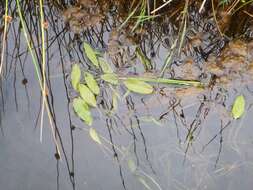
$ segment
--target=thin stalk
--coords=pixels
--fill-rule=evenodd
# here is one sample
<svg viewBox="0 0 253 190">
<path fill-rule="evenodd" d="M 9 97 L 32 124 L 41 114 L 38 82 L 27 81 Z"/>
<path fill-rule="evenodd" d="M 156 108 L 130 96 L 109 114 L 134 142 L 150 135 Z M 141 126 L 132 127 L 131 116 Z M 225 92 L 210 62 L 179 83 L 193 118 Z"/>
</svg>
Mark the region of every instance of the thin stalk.
<svg viewBox="0 0 253 190">
<path fill-rule="evenodd" d="M 160 73 L 161 78 L 163 76 L 167 68 L 167 67 L 171 65 L 172 59 L 175 53 L 175 50 L 177 43 L 178 40 L 176 38 L 172 45 L 170 49 L 170 51 L 165 60 L 165 64 L 164 62 L 161 72 Z"/>
<path fill-rule="evenodd" d="M 231 11 L 235 9 L 234 8 L 238 5 L 236 4 L 240 3 L 240 0 L 237 0 L 236 2 L 235 0 L 229 8 L 227 14 L 231 14 Z"/>
<path fill-rule="evenodd" d="M 139 25 L 143 22 L 142 19 L 145 15 L 146 13 L 146 4 L 145 0 L 143 0 L 141 4 L 141 10 L 140 15 L 136 18 L 138 18 L 134 26 L 131 31 L 133 32 Z"/>
<path fill-rule="evenodd" d="M 40 140 L 42 143 L 42 133 L 43 129 L 44 113 L 45 104 L 46 96 L 46 75 L 45 71 L 46 61 L 45 44 L 45 38 L 44 25 L 44 21 L 43 4 L 43 0 L 40 0 L 40 14 L 41 36 L 42 54 L 42 79 L 43 83 L 42 96 L 41 116 L 40 129 Z"/>
<path fill-rule="evenodd" d="M 34 66 L 37 78 L 38 78 L 39 85 L 42 92 L 43 92 L 43 87 L 39 70 L 39 66 L 37 62 L 30 43 L 29 38 L 27 34 L 28 34 L 26 30 L 26 26 L 24 20 L 21 10 L 20 4 L 20 0 L 16 0 L 18 11 L 18 12 L 20 19 L 23 31 L 23 33 L 25 37 L 26 42 L 32 58 L 32 62 Z M 52 116 L 50 112 L 48 101 L 46 99 L 45 104 L 45 105 L 47 112 L 48 116 L 51 130 L 52 130 L 53 138 L 54 141 L 57 149 L 57 153 L 60 155 L 61 155 L 59 149 L 60 151 L 59 145 L 56 139 L 54 130 L 54 126 Z"/>
<path fill-rule="evenodd" d="M 221 36 L 223 37 L 224 35 L 222 32 L 220 28 L 216 17 L 216 13 L 214 5 L 214 0 L 211 0 L 212 8 L 213 16 L 218 30 Z"/>
<path fill-rule="evenodd" d="M 244 3 L 236 9 L 233 11 L 232 15 L 239 10 L 245 6 L 253 2 L 253 0 L 250 0 Z"/>
<path fill-rule="evenodd" d="M 199 13 L 201 13 L 206 3 L 206 0 L 203 0 L 203 1 L 199 10 Z"/>
<path fill-rule="evenodd" d="M 6 0 L 5 3 L 5 8 L 4 23 L 4 28 L 2 44 L 2 49 L 0 66 L 0 78 L 1 76 L 1 75 L 3 67 L 3 62 L 5 49 L 6 41 L 7 34 L 8 18 L 8 0 Z"/>
<path fill-rule="evenodd" d="M 180 27 L 179 34 L 179 38 L 180 38 L 178 50 L 178 54 L 179 56 L 181 52 L 181 48 L 182 48 L 186 33 L 187 25 L 188 10 L 189 0 L 186 0 L 185 6 L 184 7 L 183 14 L 182 23 L 183 23 Z"/>
<path fill-rule="evenodd" d="M 167 5 L 172 2 L 172 0 L 168 0 L 168 1 L 164 3 L 164 4 L 157 8 L 152 11 L 151 10 L 151 14 L 154 14 L 155 13 Z"/>
<path fill-rule="evenodd" d="M 122 23 L 118 29 L 119 30 L 121 30 L 132 17 L 134 15 L 138 8 L 138 6 L 135 7 L 135 8 L 129 15 L 123 23 Z"/>
<path fill-rule="evenodd" d="M 120 80 L 137 79 L 141 81 L 148 82 L 163 84 L 176 85 L 182 85 L 191 86 L 200 87 L 204 87 L 205 85 L 199 81 L 182 80 L 178 79 L 172 79 L 160 78 L 138 77 L 119 77 Z"/>
</svg>

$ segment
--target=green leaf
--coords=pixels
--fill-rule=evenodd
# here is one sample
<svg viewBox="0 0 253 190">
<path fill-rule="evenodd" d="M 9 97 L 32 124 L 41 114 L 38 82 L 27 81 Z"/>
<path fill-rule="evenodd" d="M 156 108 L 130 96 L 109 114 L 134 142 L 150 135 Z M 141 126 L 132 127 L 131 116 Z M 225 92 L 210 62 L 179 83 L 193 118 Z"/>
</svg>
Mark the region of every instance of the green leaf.
<svg viewBox="0 0 253 190">
<path fill-rule="evenodd" d="M 129 78 L 127 79 L 123 82 L 124 84 L 128 89 L 129 90 L 136 93 L 143 94 L 151 94 L 153 91 L 153 87 L 149 84 L 136 78 Z"/>
<path fill-rule="evenodd" d="M 76 90 L 78 90 L 78 86 L 80 82 L 81 74 L 80 66 L 78 64 L 74 64 L 72 67 L 71 75 L 71 79 L 72 87 Z"/>
<path fill-rule="evenodd" d="M 232 115 L 234 119 L 238 119 L 244 114 L 245 108 L 245 99 L 243 95 L 239 95 L 241 96 L 237 96 L 233 104 L 232 111 Z"/>
<path fill-rule="evenodd" d="M 96 52 L 88 43 L 84 42 L 84 50 L 86 54 L 86 55 L 91 62 L 91 63 L 97 67 L 99 67 L 99 63 L 97 58 L 97 54 Z"/>
<path fill-rule="evenodd" d="M 113 71 L 109 64 L 105 61 L 101 59 L 100 58 L 99 63 L 101 68 L 104 74 L 105 73 L 113 73 Z"/>
<path fill-rule="evenodd" d="M 84 84 L 80 84 L 79 87 L 79 91 L 81 96 L 86 103 L 91 106 L 95 107 L 97 106 L 96 104 L 96 100 L 94 95 L 90 89 L 85 85 Z"/>
<path fill-rule="evenodd" d="M 98 85 L 96 80 L 94 79 L 93 75 L 87 72 L 84 73 L 85 79 L 85 81 L 87 85 L 94 94 L 98 95 L 100 93 L 100 89 Z"/>
<path fill-rule="evenodd" d="M 89 109 L 89 107 L 83 99 L 79 98 L 75 98 L 73 101 L 73 108 L 75 112 L 78 116 L 79 117 L 84 121 L 85 121 L 86 124 L 90 126 L 92 125 L 93 119 Z"/>
<path fill-rule="evenodd" d="M 101 75 L 101 79 L 103 79 L 105 81 L 114 85 L 117 85 L 119 83 L 118 78 L 118 76 L 117 75 L 112 73 L 111 74 L 107 73 L 109 74 L 105 74 Z"/>
<path fill-rule="evenodd" d="M 137 169 L 137 167 L 135 163 L 132 159 L 129 159 L 128 162 L 128 166 L 129 170 L 133 173 L 135 173 L 136 169 Z"/>
<path fill-rule="evenodd" d="M 91 127 L 89 130 L 89 134 L 92 140 L 101 145 L 102 143 L 99 136 L 97 132 L 94 128 Z"/>
</svg>

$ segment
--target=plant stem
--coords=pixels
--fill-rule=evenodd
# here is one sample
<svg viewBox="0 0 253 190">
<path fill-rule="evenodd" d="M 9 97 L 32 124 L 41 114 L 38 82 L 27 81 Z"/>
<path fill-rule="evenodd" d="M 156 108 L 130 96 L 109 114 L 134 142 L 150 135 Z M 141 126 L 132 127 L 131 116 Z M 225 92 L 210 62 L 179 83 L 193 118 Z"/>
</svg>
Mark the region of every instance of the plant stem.
<svg viewBox="0 0 253 190">
<path fill-rule="evenodd" d="M 135 79 L 140 80 L 146 82 L 158 83 L 162 84 L 177 85 L 196 86 L 194 87 L 204 87 L 205 85 L 199 81 L 182 80 L 178 79 L 174 79 L 158 78 L 141 77 L 119 77 L 120 80 Z"/>
<path fill-rule="evenodd" d="M 3 67 L 3 63 L 5 48 L 6 39 L 7 33 L 8 17 L 8 0 L 6 0 L 5 3 L 5 8 L 4 23 L 4 29 L 2 43 L 3 43 L 2 46 L 2 51 L 0 61 L 1 59 L 0 66 L 0 78 L 1 76 L 1 75 Z"/>
</svg>

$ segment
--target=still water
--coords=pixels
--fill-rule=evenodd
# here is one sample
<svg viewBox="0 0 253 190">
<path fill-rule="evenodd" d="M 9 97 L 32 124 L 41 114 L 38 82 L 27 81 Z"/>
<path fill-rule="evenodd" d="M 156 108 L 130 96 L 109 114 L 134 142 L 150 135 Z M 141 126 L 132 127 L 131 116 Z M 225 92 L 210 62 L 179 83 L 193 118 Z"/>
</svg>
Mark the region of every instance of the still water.
<svg viewBox="0 0 253 190">
<path fill-rule="evenodd" d="M 101 51 L 107 51 L 108 43 L 127 43 L 120 52 L 127 56 L 121 59 L 123 65 L 118 65 L 113 68 L 122 67 L 114 71 L 123 74 L 132 74 L 138 72 L 143 72 L 143 67 L 138 65 L 127 66 L 123 63 L 137 59 L 131 57 L 133 44 L 122 37 L 118 37 L 116 42 L 111 42 L 114 38 L 111 34 L 113 30 L 114 18 L 109 17 L 105 24 L 108 28 L 101 26 L 89 29 L 81 36 L 74 35 L 72 31 L 66 31 L 64 23 L 65 19 L 59 14 L 48 16 L 49 24 L 47 31 L 47 77 L 49 89 L 49 94 L 48 98 L 53 115 L 61 155 L 56 154 L 56 147 L 46 112 L 43 119 L 42 140 L 40 126 L 41 94 L 31 58 L 27 52 L 24 36 L 18 34 L 18 18 L 11 23 L 8 39 L 8 47 L 6 53 L 6 64 L 4 70 L 4 76 L 1 81 L 1 109 L 0 166 L 1 170 L 0 179 L 1 189 L 8 190 L 18 189 L 23 190 L 43 189 L 54 190 L 86 189 L 97 190 L 119 189 L 140 190 L 144 189 L 161 190 L 216 190 L 222 189 L 235 190 L 239 189 L 250 190 L 253 186 L 252 178 L 253 174 L 253 154 L 252 101 L 252 84 L 243 74 L 224 87 L 220 85 L 199 93 L 195 87 L 191 92 L 188 88 L 180 89 L 163 85 L 154 84 L 155 92 L 151 95 L 139 95 L 132 93 L 124 96 L 126 90 L 120 87 L 120 96 L 116 111 L 112 114 L 105 114 L 106 107 L 110 106 L 111 94 L 107 85 L 100 81 L 102 92 L 97 98 L 98 108 L 92 109 L 92 113 L 94 120 L 92 127 L 96 129 L 103 144 L 96 143 L 89 135 L 89 127 L 77 118 L 72 108 L 72 100 L 76 95 L 71 86 L 70 77 L 71 65 L 75 63 L 82 65 L 82 69 L 97 74 L 96 71 L 85 57 L 82 47 L 82 41 L 88 42 Z M 172 43 L 175 36 L 165 37 L 169 31 L 157 31 L 162 36 L 148 39 L 143 38 L 140 44 L 146 44 L 149 54 L 154 48 L 156 53 L 152 59 L 155 69 L 159 71 L 171 47 L 166 47 L 168 40 Z M 245 96 L 246 104 L 245 112 L 242 118 L 236 120 L 231 118 L 231 110 L 234 99 L 241 94 Z M 198 53 L 191 55 L 194 48 L 180 58 L 176 57 L 173 63 L 177 69 L 178 64 L 187 65 L 183 60 L 193 57 L 195 62 L 200 57 Z M 232 67 L 226 66 L 220 57 L 220 64 L 228 70 L 221 75 L 228 79 L 231 73 L 235 73 Z M 211 33 L 203 37 L 204 41 L 200 46 L 209 51 Z M 186 70 L 174 69 L 174 76 L 188 76 L 187 72 L 182 74 Z M 236 53 L 230 48 L 230 56 L 242 60 L 243 53 Z M 195 76 L 193 72 L 199 72 L 199 65 L 204 64 L 202 59 L 195 70 L 190 70 L 190 78 Z M 110 60 L 120 63 L 118 58 L 114 57 Z M 244 43 L 238 47 L 243 52 Z M 231 43 L 229 47 L 233 47 L 239 43 Z M 50 26 L 52 19 L 57 23 Z M 45 11 L 50 15 L 48 6 Z M 173 76 L 170 72 L 165 77 Z M 249 57 L 250 51 L 245 53 Z M 40 48 L 34 47 L 38 52 Z M 155 40 L 159 41 L 151 45 Z M 168 30 L 171 26 L 167 24 Z"/>
</svg>

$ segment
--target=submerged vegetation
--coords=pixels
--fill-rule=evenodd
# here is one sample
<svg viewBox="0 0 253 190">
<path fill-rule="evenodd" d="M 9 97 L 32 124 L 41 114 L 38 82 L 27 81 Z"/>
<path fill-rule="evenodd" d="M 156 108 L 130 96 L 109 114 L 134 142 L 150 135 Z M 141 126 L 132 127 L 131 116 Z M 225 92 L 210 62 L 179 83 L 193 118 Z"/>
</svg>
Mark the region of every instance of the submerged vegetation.
<svg viewBox="0 0 253 190">
<path fill-rule="evenodd" d="M 166 126 L 173 121 L 179 146 L 182 150 L 184 163 L 187 159 L 187 154 L 194 152 L 194 144 L 198 143 L 209 113 L 218 114 L 220 121 L 220 129 L 211 137 L 202 142 L 201 152 L 218 139 L 219 143 L 218 154 L 213 165 L 217 166 L 222 152 L 223 132 L 234 122 L 243 118 L 250 106 L 247 96 L 253 96 L 251 91 L 253 68 L 253 1 L 233 0 L 187 0 L 183 1 L 175 0 L 137 0 L 127 1 L 123 0 L 109 1 L 100 0 L 54 1 L 49 0 L 30 1 L 8 0 L 0 5 L 0 48 L 1 52 L 0 65 L 0 89 L 1 105 L 0 125 L 5 108 L 5 84 L 9 80 L 13 81 L 15 105 L 18 112 L 19 108 L 17 89 L 17 81 L 20 76 L 26 93 L 28 105 L 30 101 L 29 88 L 31 74 L 37 78 L 37 89 L 41 94 L 35 125 L 40 127 L 40 139 L 42 143 L 44 126 L 49 124 L 56 150 L 55 157 L 58 161 L 65 160 L 72 188 L 76 188 L 74 153 L 74 130 L 86 131 L 92 140 L 107 154 L 111 155 L 119 166 L 120 178 L 124 189 L 128 189 L 124 176 L 124 164 L 145 189 L 163 189 L 156 178 L 156 173 L 150 160 L 149 150 L 143 130 L 145 123 L 154 126 Z M 66 106 L 69 130 L 71 140 L 70 155 L 64 146 L 56 110 L 55 99 L 66 99 Z M 61 79 L 64 92 L 56 97 L 57 89 L 53 81 L 54 77 Z M 117 136 L 123 133 L 133 138 L 126 145 L 117 140 Z M 140 163 L 142 154 L 148 167 L 143 169 Z M 195 107 L 189 115 L 185 114 L 188 107 Z M 138 150 L 138 142 L 145 148 Z M 101 132 L 107 130 L 108 136 Z M 101 128 L 101 122 L 105 127 Z M 138 155 L 137 150 L 142 151 Z"/>
</svg>

